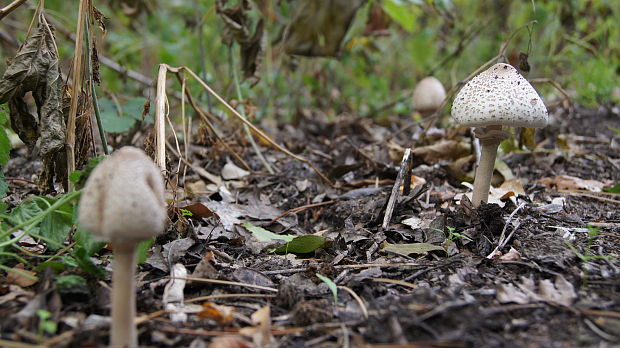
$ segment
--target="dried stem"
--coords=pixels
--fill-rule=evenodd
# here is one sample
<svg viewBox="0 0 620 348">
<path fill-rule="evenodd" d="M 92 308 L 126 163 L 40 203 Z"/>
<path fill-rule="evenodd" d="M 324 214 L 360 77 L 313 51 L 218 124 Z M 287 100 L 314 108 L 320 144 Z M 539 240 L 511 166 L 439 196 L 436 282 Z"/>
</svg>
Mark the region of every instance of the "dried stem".
<svg viewBox="0 0 620 348">
<path fill-rule="evenodd" d="M 28 0 L 15 0 L 13 2 L 1 9 L 0 10 L 0 20 L 6 16 L 14 10 Z"/>
<path fill-rule="evenodd" d="M 76 32 L 76 37 L 73 64 L 72 94 L 67 126 L 67 131 L 65 143 L 67 158 L 67 173 L 70 174 L 75 170 L 75 132 L 77 115 L 78 101 L 82 85 L 82 52 L 85 14 L 87 9 L 85 5 L 85 0 L 80 0 Z M 68 191 L 70 192 L 74 190 L 74 185 L 70 180 L 68 183 Z"/>
<path fill-rule="evenodd" d="M 211 122 L 205 112 L 197 105 L 188 88 L 184 85 L 184 94 L 187 98 L 191 106 L 202 119 L 209 128 L 213 133 L 214 135 L 233 157 L 248 171 L 252 171 L 251 167 L 240 157 L 238 153 L 232 150 L 219 134 L 215 127 Z M 179 72 L 176 75 L 180 82 L 183 81 Z"/>
<path fill-rule="evenodd" d="M 236 91 L 238 100 L 241 104 L 241 116 L 245 119 L 247 119 L 245 112 L 245 107 L 242 102 L 242 95 L 237 70 L 234 63 L 234 54 L 231 47 L 229 48 L 229 52 L 231 63 L 231 68 Z M 246 124 L 244 124 L 243 127 L 247 137 L 251 145 L 260 161 L 269 174 L 275 174 L 274 170 L 266 160 L 263 155 L 255 140 Z"/>
<path fill-rule="evenodd" d="M 171 67 L 166 64 L 160 64 L 160 69 L 158 77 L 156 108 L 156 127 L 158 127 L 158 119 L 161 119 L 159 127 L 164 127 L 163 117 L 165 106 L 165 74 L 167 70 L 174 73 L 184 70 L 188 73 L 205 89 L 221 103 L 236 117 L 243 123 L 247 125 L 251 130 L 270 144 L 276 149 L 297 160 L 310 166 L 317 175 L 332 187 L 335 186 L 313 163 L 306 159 L 291 152 L 275 142 L 261 130 L 247 120 L 228 103 L 215 92 L 197 75 L 190 69 L 184 66 L 180 67 Z M 156 151 L 156 162 L 165 169 L 165 134 L 162 129 L 157 128 Z M 163 145 L 159 146 L 160 142 Z"/>
<path fill-rule="evenodd" d="M 87 66 L 87 80 L 90 80 L 90 84 L 89 84 L 91 91 L 92 102 L 98 129 L 102 145 L 103 151 L 105 155 L 111 154 L 108 147 L 106 135 L 102 124 L 100 112 L 96 91 L 95 83 L 93 78 L 92 65 L 92 58 L 89 23 L 88 18 L 85 22 L 85 36 L 87 47 L 87 53 L 88 57 Z"/>
</svg>

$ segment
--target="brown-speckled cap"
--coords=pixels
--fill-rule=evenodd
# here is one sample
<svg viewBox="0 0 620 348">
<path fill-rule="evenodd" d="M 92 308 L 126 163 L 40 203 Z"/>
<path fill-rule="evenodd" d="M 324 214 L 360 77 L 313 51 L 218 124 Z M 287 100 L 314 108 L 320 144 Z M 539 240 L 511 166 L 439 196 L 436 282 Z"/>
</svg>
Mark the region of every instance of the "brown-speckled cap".
<svg viewBox="0 0 620 348">
<path fill-rule="evenodd" d="M 512 66 L 504 63 L 498 63 L 475 77 L 464 86 L 457 95 L 454 100 L 451 113 L 454 119 L 460 124 L 468 126 L 482 126 L 501 125 L 513 127 L 525 127 L 536 128 L 546 126 L 548 117 L 547 110 L 542 100 L 529 82 Z"/>
</svg>

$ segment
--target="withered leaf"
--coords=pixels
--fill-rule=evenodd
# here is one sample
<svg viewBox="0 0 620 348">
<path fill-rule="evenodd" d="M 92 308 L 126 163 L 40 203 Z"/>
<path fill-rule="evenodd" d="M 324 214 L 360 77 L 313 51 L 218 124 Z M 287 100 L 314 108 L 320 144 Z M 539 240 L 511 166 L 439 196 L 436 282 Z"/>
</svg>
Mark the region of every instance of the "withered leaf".
<svg viewBox="0 0 620 348">
<path fill-rule="evenodd" d="M 52 29 L 40 24 L 37 29 L 22 45 L 14 58 L 10 60 L 8 67 L 0 81 L 0 104 L 9 102 L 12 128 L 31 149 L 39 137 L 41 139 L 40 150 L 42 156 L 47 157 L 61 149 L 64 144 L 66 127 L 62 112 L 62 84 L 56 51 L 54 46 Z M 37 107 L 38 118 L 30 113 L 25 98 L 26 92 L 31 92 Z"/>
<path fill-rule="evenodd" d="M 296 0 L 295 5 L 295 12 L 285 31 L 285 37 L 284 46 L 286 53 L 294 55 L 313 56 L 338 56 L 341 42 L 350 26 L 357 10 L 366 0 Z"/>
<path fill-rule="evenodd" d="M 230 46 L 234 41 L 238 43 L 240 47 L 241 65 L 244 78 L 255 78 L 253 85 L 260 81 L 256 74 L 262 61 L 262 55 L 264 47 L 264 24 L 261 18 L 254 27 L 254 30 L 251 29 L 252 23 L 248 16 L 248 12 L 251 8 L 250 3 L 246 0 L 241 0 L 236 6 L 228 7 L 224 7 L 228 0 L 218 0 L 216 3 L 217 13 L 224 22 L 225 27 L 222 33 L 222 39 L 225 44 Z"/>
</svg>

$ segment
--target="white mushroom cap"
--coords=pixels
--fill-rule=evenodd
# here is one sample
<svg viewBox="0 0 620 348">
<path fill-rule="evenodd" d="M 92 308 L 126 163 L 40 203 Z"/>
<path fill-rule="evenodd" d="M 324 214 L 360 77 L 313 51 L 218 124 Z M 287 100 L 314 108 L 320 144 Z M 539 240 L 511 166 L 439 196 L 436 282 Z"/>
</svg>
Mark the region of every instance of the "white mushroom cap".
<svg viewBox="0 0 620 348">
<path fill-rule="evenodd" d="M 547 123 L 548 116 L 546 108 L 542 100 L 529 82 L 512 66 L 504 63 L 498 63 L 475 77 L 464 86 L 457 95 L 454 100 L 451 113 L 457 123 L 467 126 L 482 126 L 501 125 L 513 127 L 527 127 L 531 128 L 544 127 Z"/>
<path fill-rule="evenodd" d="M 413 92 L 412 104 L 415 109 L 421 111 L 433 111 L 438 108 L 446 97 L 446 92 L 441 82 L 434 77 L 430 76 L 425 78 L 418 82 Z"/>
<path fill-rule="evenodd" d="M 143 151 L 133 147 L 123 147 L 101 162 L 93 171 L 87 181 L 79 203 L 78 220 L 81 227 L 92 233 L 95 238 L 113 243 L 133 243 L 148 239 L 164 231 L 167 214 L 164 198 L 164 183 L 160 170 Z"/>
</svg>

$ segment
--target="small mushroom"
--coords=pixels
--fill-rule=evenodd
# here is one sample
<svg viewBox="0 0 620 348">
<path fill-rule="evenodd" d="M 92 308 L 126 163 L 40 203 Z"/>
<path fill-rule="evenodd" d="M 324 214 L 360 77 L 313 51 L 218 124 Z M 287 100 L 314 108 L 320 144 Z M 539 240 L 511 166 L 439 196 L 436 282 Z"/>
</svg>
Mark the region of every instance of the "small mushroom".
<svg viewBox="0 0 620 348">
<path fill-rule="evenodd" d="M 133 147 L 123 147 L 101 162 L 93 171 L 87 181 L 79 203 L 78 221 L 81 227 L 90 232 L 96 239 L 108 241 L 113 249 L 114 257 L 112 287 L 111 346 L 117 347 L 133 347 L 138 345 L 135 323 L 135 285 L 136 247 L 139 243 L 163 232 L 167 216 L 164 198 L 164 183 L 160 170 L 143 151 Z"/>
<path fill-rule="evenodd" d="M 425 118 L 433 114 L 439 107 L 446 97 L 446 92 L 441 82 L 436 78 L 431 76 L 423 79 L 417 84 L 413 92 L 412 104 L 416 111 L 418 111 Z"/>
<path fill-rule="evenodd" d="M 475 77 L 466 84 L 455 97 L 451 113 L 456 122 L 466 126 L 476 127 L 474 134 L 480 139 L 481 147 L 481 155 L 480 162 L 475 175 L 472 203 L 477 207 L 482 202 L 487 202 L 492 174 L 498 147 L 501 141 L 507 138 L 510 134 L 502 130 L 502 126 L 538 128 L 546 126 L 548 118 L 547 110 L 542 100 L 529 82 L 513 66 L 503 63 L 498 63 Z"/>
</svg>

